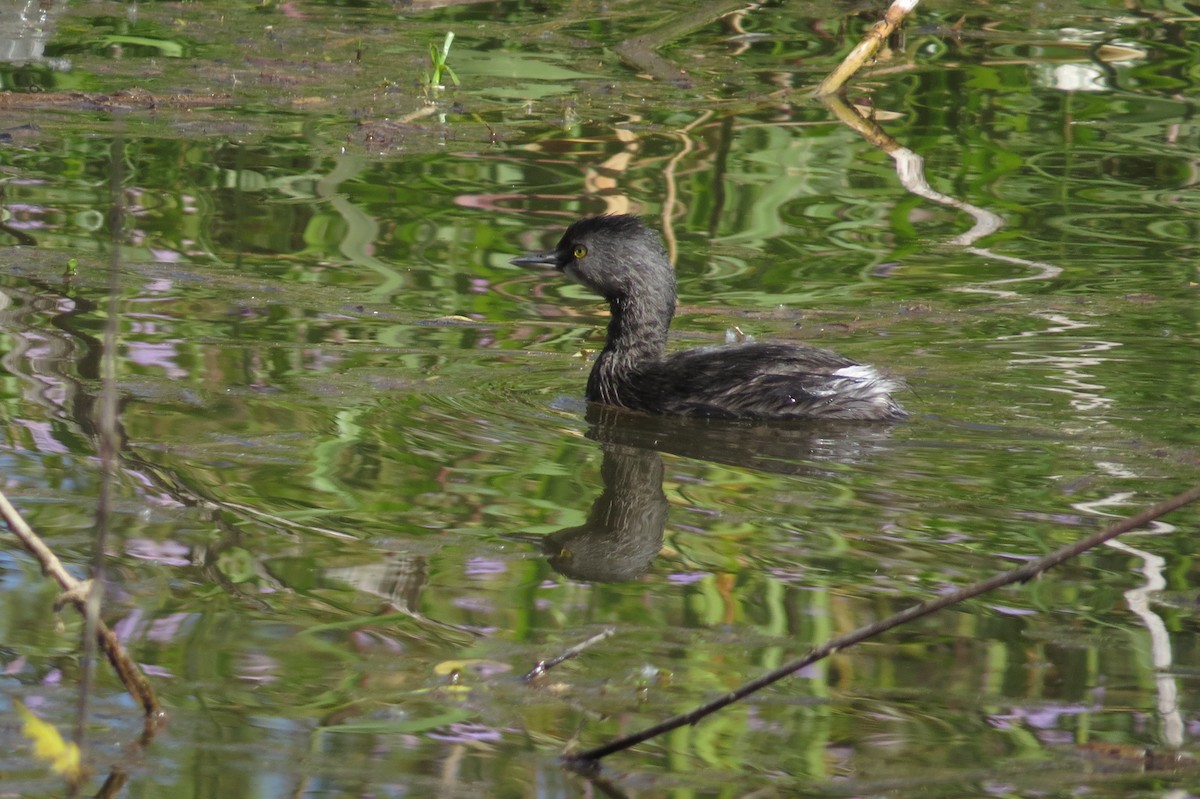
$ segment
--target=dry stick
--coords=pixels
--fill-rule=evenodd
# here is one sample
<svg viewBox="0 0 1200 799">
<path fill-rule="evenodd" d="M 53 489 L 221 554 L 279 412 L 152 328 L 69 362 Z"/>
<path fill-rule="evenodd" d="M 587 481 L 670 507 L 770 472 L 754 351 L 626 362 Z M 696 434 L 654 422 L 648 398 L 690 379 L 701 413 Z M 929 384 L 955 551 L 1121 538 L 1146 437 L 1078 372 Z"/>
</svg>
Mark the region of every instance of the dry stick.
<svg viewBox="0 0 1200 799">
<path fill-rule="evenodd" d="M 57 557 L 32 529 L 3 493 L 0 491 L 0 515 L 25 548 L 39 561 L 44 572 L 57 582 L 64 592 L 63 599 L 70 602 L 82 613 L 86 613 L 87 595 L 87 583 L 76 579 L 65 568 Z M 126 689 L 143 707 L 147 717 L 157 717 L 161 711 L 153 690 L 136 665 L 125 652 L 115 634 L 103 621 L 97 620 L 96 640 L 108 658 Z"/>
<path fill-rule="evenodd" d="M 615 632 L 615 628 L 608 628 L 569 648 L 557 656 L 547 660 L 541 660 L 527 673 L 521 679 L 527 682 L 541 676 L 551 669 L 565 661 L 575 657 L 588 648 L 612 636 Z"/>
<path fill-rule="evenodd" d="M 977 596 L 1014 583 L 1028 581 L 1041 573 L 1121 534 L 1142 526 L 1174 510 L 1200 499 L 1200 484 L 1187 491 L 1138 514 L 1127 518 L 1103 530 L 1020 567 L 966 587 L 945 596 L 925 602 L 826 642 L 799 659 L 794 660 L 728 693 L 693 710 L 598 747 L 563 757 L 567 766 L 585 771 L 596 766 L 596 761 L 610 754 L 627 749 L 656 736 L 686 725 L 692 725 L 715 712 L 849 646 L 865 641 L 893 628 Z"/>
<path fill-rule="evenodd" d="M 885 14 L 884 19 L 872 26 L 861 42 L 851 51 L 836 69 L 823 80 L 816 91 L 817 97 L 834 94 L 839 91 L 850 77 L 861 68 L 863 64 L 874 56 L 899 24 L 917 5 L 920 0 L 894 0 Z"/>
</svg>

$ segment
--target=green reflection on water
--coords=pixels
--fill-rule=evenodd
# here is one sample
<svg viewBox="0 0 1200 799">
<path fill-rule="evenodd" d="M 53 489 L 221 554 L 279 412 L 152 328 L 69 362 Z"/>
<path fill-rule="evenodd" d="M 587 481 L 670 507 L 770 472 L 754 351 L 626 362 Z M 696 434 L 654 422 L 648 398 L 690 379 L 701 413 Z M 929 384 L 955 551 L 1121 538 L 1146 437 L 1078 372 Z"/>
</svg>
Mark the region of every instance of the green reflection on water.
<svg viewBox="0 0 1200 799">
<path fill-rule="evenodd" d="M 141 6 L 132 25 L 80 9 L 64 16 L 55 53 L 73 58 L 73 73 L 44 72 L 42 88 L 227 93 L 218 103 L 113 109 L 78 101 L 13 111 L 0 147 L 4 450 L 8 490 L 72 566 L 86 564 L 96 476 L 93 438 L 113 141 L 125 141 L 121 381 L 124 454 L 111 610 L 177 717 L 134 781 L 205 795 L 276 795 L 312 779 L 331 794 L 451 790 L 525 796 L 537 782 L 575 790 L 548 762 L 576 739 L 586 744 L 689 707 L 838 633 L 1056 546 L 1194 479 L 1197 464 L 1196 173 L 1194 26 L 1098 17 L 1071 3 L 1040 12 L 1034 31 L 971 7 L 960 38 L 921 28 L 851 94 L 870 101 L 887 132 L 922 155 L 933 187 L 1003 215 L 1007 225 L 982 243 L 998 255 L 1059 267 L 1057 274 L 947 245 L 971 220 L 902 191 L 892 162 L 801 96 L 763 96 L 820 77 L 864 21 L 798 5 L 769 6 L 689 32 L 659 54 L 687 70 L 689 83 L 645 80 L 613 48 L 656 16 L 634 7 L 607 17 L 589 4 L 496 3 L 414 12 L 347 4 Z M 620 764 L 680 795 L 738 795 L 749 786 L 827 796 L 850 788 L 901 796 L 972 795 L 1010 780 L 1026 791 L 1138 796 L 1188 779 L 1100 762 L 1129 776 L 1094 781 L 1082 767 L 1095 743 L 1169 749 L 1149 633 L 1127 605 L 1142 559 L 1105 550 L 1030 585 L 948 613 L 835 659 L 725 715 L 646 747 Z M 601 303 L 552 276 L 509 267 L 511 255 L 550 244 L 573 217 L 626 204 L 668 230 L 680 282 L 679 345 L 721 341 L 726 329 L 835 347 L 906 376 L 916 419 L 883 435 L 596 424 L 577 401 L 606 320 Z M 66 718 L 78 641 L 47 623 L 52 596 L 23 554 L 0 551 L 8 690 Z M 1195 727 L 1192 511 L 1161 534 L 1132 541 L 1166 560 L 1158 613 L 1169 633 L 1182 720 Z M 583 542 L 560 532 L 584 527 L 620 463 L 664 475 L 634 498 L 665 503 L 666 526 L 632 541 L 605 527 L 596 549 L 627 547 L 601 583 L 579 580 Z M 453 65 L 464 87 L 434 99 L 417 89 L 425 46 L 454 29 Z M 512 678 L 602 626 L 619 634 L 531 689 Z M 1147 55 L 1105 62 L 1059 32 L 1081 21 Z M 182 42 L 184 58 L 166 60 L 132 44 L 118 60 L 102 38 L 115 33 Z M 113 685 L 102 685 L 106 746 L 137 734 Z M 467 658 L 506 665 L 448 683 L 438 666 Z M 0 766 L 38 793 L 50 785 L 19 753 Z M 921 25 L 956 21 L 956 10 L 922 11 Z"/>
</svg>

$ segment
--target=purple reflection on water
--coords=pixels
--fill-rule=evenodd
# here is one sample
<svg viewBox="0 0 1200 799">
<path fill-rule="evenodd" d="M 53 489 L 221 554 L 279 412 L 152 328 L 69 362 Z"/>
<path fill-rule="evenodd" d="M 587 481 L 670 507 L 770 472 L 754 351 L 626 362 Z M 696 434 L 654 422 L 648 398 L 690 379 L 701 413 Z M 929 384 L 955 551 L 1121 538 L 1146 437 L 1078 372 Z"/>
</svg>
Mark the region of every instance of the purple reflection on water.
<svg viewBox="0 0 1200 799">
<path fill-rule="evenodd" d="M 373 631 L 358 630 L 351 633 L 351 639 L 354 643 L 356 649 L 360 651 L 366 651 L 378 648 L 394 653 L 404 652 L 407 648 L 399 641 L 392 637 Z"/>
<path fill-rule="evenodd" d="M 174 360 L 177 354 L 177 342 L 154 343 L 142 341 L 134 341 L 127 344 L 127 353 L 130 361 L 141 366 L 149 366 L 163 369 L 170 378 L 182 378 L 187 376 L 188 372 L 177 365 Z"/>
<path fill-rule="evenodd" d="M 473 662 L 467 667 L 472 673 L 482 677 L 491 677 L 512 671 L 513 667 L 509 664 L 496 661 L 486 661 Z"/>
<path fill-rule="evenodd" d="M 794 674 L 797 678 L 808 679 L 817 679 L 821 677 L 824 671 L 822 663 L 816 662 L 802 668 Z"/>
<path fill-rule="evenodd" d="M 710 576 L 708 572 L 694 572 L 690 573 L 680 573 L 672 574 L 667 577 L 667 581 L 672 584 L 685 585 L 699 582 Z"/>
<path fill-rule="evenodd" d="M 341 354 L 337 353 L 332 350 L 307 350 L 303 351 L 302 356 L 305 360 L 305 367 L 310 371 L 329 371 L 340 365 L 344 360 Z"/>
<path fill-rule="evenodd" d="M 265 684 L 276 681 L 278 677 L 276 673 L 279 669 L 277 662 L 269 656 L 259 653 L 248 653 L 243 655 L 239 664 L 239 672 L 235 674 L 237 679 L 252 683 Z"/>
<path fill-rule="evenodd" d="M 480 597 L 472 597 L 460 596 L 452 600 L 452 604 L 456 607 L 466 610 L 475 612 L 486 613 L 494 611 L 494 606 L 490 601 Z"/>
<path fill-rule="evenodd" d="M 195 614 L 184 612 L 178 612 L 156 620 L 152 623 L 146 639 L 157 642 L 168 642 L 175 639 L 185 622 L 193 618 Z"/>
<path fill-rule="evenodd" d="M 190 547 L 174 541 L 158 541 L 142 538 L 130 538 L 125 541 L 125 551 L 129 556 L 140 559 L 148 560 L 173 566 L 187 566 L 190 562 Z"/>
<path fill-rule="evenodd" d="M 1015 707 L 1008 713 L 995 713 L 987 715 L 987 720 L 990 725 L 998 729 L 1011 729 L 1017 722 L 1024 721 L 1029 726 L 1039 730 L 1046 730 L 1054 728 L 1063 716 L 1073 716 L 1097 711 L 1100 707 L 1092 705 L 1074 704 L 1075 705 L 1045 706 L 1029 708 Z"/>
<path fill-rule="evenodd" d="M 503 561 L 480 558 L 471 558 L 466 561 L 465 574 L 470 577 L 476 577 L 503 574 L 507 572 L 507 564 Z"/>
<path fill-rule="evenodd" d="M 174 281 L 166 278 L 155 278 L 147 281 L 142 287 L 142 292 L 153 294 L 161 294 L 169 292 L 174 289 Z M 134 302 L 144 302 L 150 298 L 138 298 Z M 156 299 L 152 301 L 160 301 Z"/>
<path fill-rule="evenodd" d="M 798 568 L 772 568 L 768 571 L 772 577 L 782 582 L 795 582 L 805 580 L 806 571 Z"/>
<path fill-rule="evenodd" d="M 1048 730 L 1038 730 L 1037 735 L 1038 739 L 1044 743 L 1051 745 L 1067 745 L 1073 743 L 1075 739 L 1074 733 L 1066 730 L 1050 729 Z"/>
<path fill-rule="evenodd" d="M 135 632 L 139 627 L 144 617 L 144 613 L 142 610 L 135 608 L 129 614 L 113 625 L 113 631 L 119 641 L 123 644 L 127 644 L 133 637 Z"/>
<path fill-rule="evenodd" d="M 174 676 L 169 670 L 163 667 L 155 665 L 143 663 L 139 663 L 140 668 L 146 675 L 155 677 L 170 678 Z"/>
<path fill-rule="evenodd" d="M 156 262 L 163 263 L 176 263 L 180 262 L 184 259 L 181 254 L 175 251 L 162 248 L 149 247 L 150 250 Z"/>
<path fill-rule="evenodd" d="M 39 452 L 46 452 L 58 454 L 66 454 L 71 451 L 55 438 L 50 423 L 25 419 L 15 419 L 13 422 L 29 431 L 33 439 L 34 445 Z"/>
</svg>

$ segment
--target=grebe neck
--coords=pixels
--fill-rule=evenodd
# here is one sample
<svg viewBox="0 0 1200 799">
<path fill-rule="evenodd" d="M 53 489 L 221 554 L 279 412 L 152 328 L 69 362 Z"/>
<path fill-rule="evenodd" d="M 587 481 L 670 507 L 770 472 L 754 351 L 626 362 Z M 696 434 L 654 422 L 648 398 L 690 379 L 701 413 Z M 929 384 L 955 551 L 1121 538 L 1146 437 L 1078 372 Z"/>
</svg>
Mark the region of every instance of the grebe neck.
<svg viewBox="0 0 1200 799">
<path fill-rule="evenodd" d="M 609 298 L 611 317 L 608 327 L 605 346 L 596 360 L 588 380 L 587 399 L 615 405 L 623 405 L 619 398 L 621 388 L 639 373 L 642 367 L 660 361 L 665 355 L 669 327 L 674 311 L 674 295 L 672 291 L 669 303 L 652 304 L 622 296 Z"/>
<path fill-rule="evenodd" d="M 606 342 L 603 352 L 632 364 L 661 359 L 665 353 L 669 327 L 674 314 L 674 296 L 672 291 L 669 303 L 648 303 L 642 300 L 625 296 L 616 296 L 609 299 L 611 316 L 607 331 Z"/>
</svg>

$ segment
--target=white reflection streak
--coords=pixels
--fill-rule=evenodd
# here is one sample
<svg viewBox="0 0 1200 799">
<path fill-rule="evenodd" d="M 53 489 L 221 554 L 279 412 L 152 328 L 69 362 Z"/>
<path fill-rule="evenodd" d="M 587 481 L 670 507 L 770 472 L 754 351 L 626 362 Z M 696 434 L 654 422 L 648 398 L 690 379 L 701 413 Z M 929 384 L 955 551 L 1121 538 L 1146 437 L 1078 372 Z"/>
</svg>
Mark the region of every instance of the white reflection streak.
<svg viewBox="0 0 1200 799">
<path fill-rule="evenodd" d="M 925 178 L 923 168 L 923 158 L 906 147 L 898 147 L 888 153 L 895 161 L 897 175 L 902 185 L 912 193 L 940 204 L 955 208 L 971 215 L 976 221 L 975 225 L 967 232 L 949 241 L 953 245 L 968 246 L 984 236 L 999 230 L 1004 224 L 1004 220 L 999 215 L 937 191 L 930 186 Z"/>
<path fill-rule="evenodd" d="M 999 215 L 936 191 L 926 181 L 923 171 L 923 158 L 907 148 L 897 147 L 889 152 L 895 162 L 898 179 L 908 191 L 931 201 L 963 211 L 975 218 L 975 226 L 947 243 L 963 247 L 966 252 L 1032 268 L 1037 272 L 1027 276 L 990 281 L 983 284 L 956 288 L 959 292 L 991 294 L 999 298 L 1018 298 L 1019 293 L 994 287 L 1022 282 L 1053 279 L 1062 273 L 1062 268 L 1052 264 L 997 254 L 987 249 L 971 246 L 979 239 L 1002 228 L 1005 222 Z M 1141 558 L 1146 582 L 1142 587 L 1131 589 L 1124 594 L 1131 610 L 1140 618 L 1149 633 L 1158 699 L 1157 708 L 1163 723 L 1163 740 L 1168 746 L 1181 747 L 1183 742 L 1183 721 L 1178 705 L 1178 686 L 1168 671 L 1172 663 L 1171 643 L 1163 619 L 1150 609 L 1150 595 L 1164 589 L 1166 584 L 1162 574 L 1166 564 L 1162 557 L 1115 540 L 1107 542 L 1108 546 Z M 1094 394 L 1105 387 L 1085 381 L 1091 376 L 1078 370 L 1083 367 L 1097 365 L 1109 359 L 1079 355 L 1108 351 L 1120 346 L 1119 342 L 1090 341 L 1068 354 L 1045 355 L 1023 352 L 1024 359 L 1011 363 L 1049 363 L 1059 367 L 1064 387 L 1043 387 L 1047 390 L 1071 394 L 1071 404 L 1078 410 L 1092 410 L 1110 405 L 1113 400 Z M 998 340 L 1038 336 L 1092 327 L 1090 323 L 1075 321 L 1061 314 L 1037 314 L 1057 326 L 1003 337 Z M 1128 504 L 1133 493 L 1117 493 L 1093 502 L 1077 503 L 1073 506 L 1086 513 L 1113 515 L 1099 509 L 1106 506 Z M 1145 534 L 1158 534 L 1173 531 L 1172 525 L 1157 520 Z M 1120 468 L 1118 464 L 1104 463 L 1109 469 Z"/>
<path fill-rule="evenodd" d="M 1039 336 L 1048 333 L 1057 333 L 1086 328 L 1096 326 L 1091 323 L 1074 320 L 1060 313 L 1046 312 L 1034 312 L 1033 316 L 1052 322 L 1054 326 L 1039 330 L 1022 331 L 1021 333 L 996 337 L 996 340 L 1008 340 L 1025 337 Z M 1104 349 L 1120 346 L 1119 344 L 1108 342 L 1098 342 L 1107 345 Z M 1016 280 L 1024 280 L 1030 278 L 1020 278 Z M 1000 282 L 1010 282 L 1008 281 L 996 281 Z"/>
<path fill-rule="evenodd" d="M 1097 355 L 1119 347 L 1121 343 L 1101 340 L 1083 341 L 1074 349 L 1048 354 L 1019 351 L 1008 361 L 1012 364 L 1044 364 L 1052 367 L 1056 372 L 1049 376 L 1063 385 L 1057 386 L 1033 386 L 1041 390 L 1069 395 L 1071 406 L 1078 411 L 1091 411 L 1110 407 L 1116 400 L 1101 395 L 1107 386 L 1089 381 L 1095 379 L 1083 369 L 1114 360 L 1109 357 L 1101 357 Z M 1000 337 L 996 340 L 1024 338 L 1079 329 L 1093 326 L 1088 323 L 1077 322 L 1057 314 L 1034 314 L 1040 317 L 1059 324 L 1048 328 Z"/>
<path fill-rule="evenodd" d="M 1166 582 L 1162 574 L 1166 565 L 1165 559 L 1155 554 L 1134 547 L 1120 540 L 1107 541 L 1108 546 L 1142 559 L 1143 564 L 1140 570 L 1146 579 L 1142 586 L 1128 590 L 1124 594 L 1131 611 L 1141 619 L 1149 635 L 1157 696 L 1157 709 L 1162 721 L 1162 740 L 1168 747 L 1179 748 L 1183 743 L 1184 725 L 1178 702 L 1178 685 L 1169 672 L 1173 658 L 1170 638 L 1163 619 L 1150 608 L 1151 595 L 1165 590 Z M 1133 496 L 1133 492 L 1121 492 L 1097 501 L 1076 503 L 1072 506 L 1084 512 L 1110 516 L 1117 515 L 1098 510 L 1105 506 L 1126 505 Z M 1151 535 L 1174 531 L 1174 525 L 1156 521 L 1151 530 L 1141 535 Z"/>
<path fill-rule="evenodd" d="M 947 242 L 971 254 L 1026 267 L 1034 271 L 1024 276 L 987 281 L 977 284 L 955 287 L 952 291 L 992 295 L 999 299 L 1021 299 L 1021 293 L 1000 287 L 1026 282 L 1052 280 L 1064 272 L 1061 267 L 1049 263 L 998 254 L 988 249 L 972 246 L 981 238 L 999 230 L 1006 224 L 1002 216 L 988 210 L 942 193 L 932 188 L 925 177 L 923 157 L 889 139 L 880 138 L 878 143 L 894 160 L 898 180 L 910 193 L 968 214 L 976 221 L 971 229 Z M 1072 357 L 1073 353 L 1103 351 L 1121 346 L 1116 342 L 1095 341 L 1085 344 L 1086 349 L 1069 351 L 1065 354 L 1044 355 L 1028 353 L 1015 353 L 1026 358 L 1011 363 L 1044 363 L 1057 370 L 1053 377 L 1061 385 L 1038 387 L 1044 390 L 1068 395 L 1070 404 L 1076 411 L 1089 413 L 1107 408 L 1115 402 L 1102 394 L 1106 386 L 1092 382 L 1092 375 L 1079 370 L 1084 366 L 1094 366 L 1108 359 Z M 1092 327 L 1091 323 L 1074 320 L 1061 313 L 1036 312 L 1032 315 L 1053 323 L 1051 327 L 1001 337 L 997 340 L 1041 336 Z"/>
<path fill-rule="evenodd" d="M 981 285 L 956 287 L 954 290 L 965 293 L 984 293 L 1006 298 L 1021 296 L 1016 292 L 993 288 L 985 288 L 984 285 L 992 287 L 1000 285 L 1031 281 L 1048 280 L 1055 278 L 1063 272 L 1062 268 L 1052 264 L 999 254 L 988 249 L 969 246 L 963 249 L 967 252 L 1001 261 L 1029 267 L 1038 271 L 1033 275 L 989 281 Z M 957 243 L 957 238 L 949 243 Z"/>
<path fill-rule="evenodd" d="M 899 147 L 889 152 L 895 163 L 898 178 L 906 190 L 933 202 L 965 212 L 976 220 L 972 229 L 946 242 L 952 245 L 961 246 L 969 253 L 1005 262 L 1029 267 L 1037 271 L 1034 275 L 990 281 L 980 285 L 959 287 L 953 290 L 968 293 L 983 293 L 1006 298 L 1019 297 L 1017 292 L 994 288 L 984 288 L 1023 282 L 1053 279 L 1062 273 L 1062 268 L 1052 264 L 994 253 L 988 249 L 971 246 L 975 241 L 999 230 L 1004 226 L 1004 218 L 995 213 L 937 191 L 929 185 L 924 175 L 923 158 L 906 147 Z"/>
</svg>

